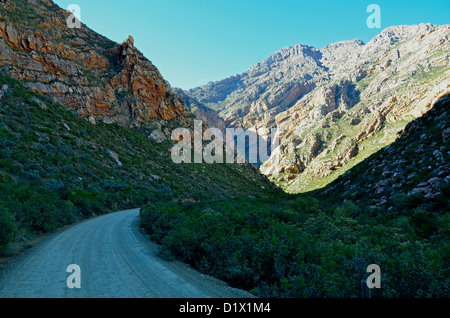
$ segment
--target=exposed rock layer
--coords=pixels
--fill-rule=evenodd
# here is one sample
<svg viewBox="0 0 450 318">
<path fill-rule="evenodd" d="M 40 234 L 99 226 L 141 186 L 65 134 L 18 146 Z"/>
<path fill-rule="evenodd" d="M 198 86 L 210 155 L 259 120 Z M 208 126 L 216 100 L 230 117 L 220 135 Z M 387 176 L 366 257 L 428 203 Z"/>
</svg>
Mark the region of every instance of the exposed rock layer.
<svg viewBox="0 0 450 318">
<path fill-rule="evenodd" d="M 168 120 L 183 115 L 186 110 L 182 101 L 174 95 L 170 86 L 161 75 L 157 68 L 136 49 L 133 38 L 129 37 L 123 44 L 115 43 L 94 32 L 82 24 L 80 28 L 68 28 L 67 21 L 70 15 L 49 0 L 19 0 L 15 1 L 3 0 L 0 4 L 0 68 L 16 79 L 22 81 L 26 87 L 49 97 L 93 122 L 100 120 L 105 122 L 139 126 L 153 118 Z"/>
<path fill-rule="evenodd" d="M 283 49 L 243 73 L 218 82 L 211 83 L 186 92 L 192 97 L 218 111 L 227 126 L 256 130 L 277 127 L 282 146 L 261 166 L 261 171 L 290 191 L 296 192 L 305 190 L 314 179 L 329 176 L 360 154 L 367 156 L 394 141 L 397 134 L 407 123 L 427 112 L 438 97 L 448 92 L 450 85 L 450 25 L 419 24 L 419 25 L 390 27 L 366 44 L 359 40 L 338 42 L 319 49 L 303 45 L 297 45 Z"/>
<path fill-rule="evenodd" d="M 442 211 L 448 210 L 448 198 L 450 186 L 450 148 L 448 140 L 450 129 L 450 118 L 448 113 L 450 109 L 450 95 L 446 95 L 435 103 L 432 109 L 420 118 L 409 123 L 399 138 L 392 144 L 375 154 L 340 177 L 322 192 L 326 196 L 334 197 L 338 201 L 337 195 L 353 200 L 357 203 L 364 202 L 371 202 L 371 208 L 383 207 L 384 211 L 389 211 L 395 208 L 403 208 L 409 213 L 413 213 L 407 202 L 423 202 L 427 204 L 433 204 L 433 209 L 436 214 Z"/>
</svg>

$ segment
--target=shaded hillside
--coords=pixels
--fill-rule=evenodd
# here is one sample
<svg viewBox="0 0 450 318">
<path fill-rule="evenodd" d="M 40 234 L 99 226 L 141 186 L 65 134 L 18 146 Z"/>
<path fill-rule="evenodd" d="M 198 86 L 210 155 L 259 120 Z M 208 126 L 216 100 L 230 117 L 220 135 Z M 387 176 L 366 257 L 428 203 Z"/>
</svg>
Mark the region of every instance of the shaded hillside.
<svg viewBox="0 0 450 318">
<path fill-rule="evenodd" d="M 450 260 L 450 145 L 450 99 L 448 95 L 441 98 L 428 113 L 409 124 L 398 140 L 354 167 L 324 190 L 295 195 L 278 194 L 252 199 L 239 199 L 204 201 L 196 203 L 156 203 L 145 206 L 141 211 L 141 225 L 153 241 L 160 243 L 166 253 L 191 264 L 200 271 L 227 281 L 234 286 L 246 289 L 260 297 L 361 297 L 361 280 L 368 278 L 367 265 L 376 264 L 381 268 L 381 289 L 371 290 L 372 297 L 397 297 L 418 298 L 437 297 L 448 298 L 450 282 L 449 266 Z"/>
<path fill-rule="evenodd" d="M 318 192 L 333 200 L 350 199 L 375 211 L 387 211 L 391 213 L 403 213 L 407 215 L 422 210 L 428 218 L 432 219 L 436 216 L 450 211 L 450 95 L 446 95 L 439 100 L 430 111 L 418 119 L 408 124 L 397 140 L 393 143 L 356 166 L 340 177 L 323 191 Z M 450 227 L 450 219 L 446 219 L 447 227 Z"/>
<path fill-rule="evenodd" d="M 156 141 L 147 137 L 149 132 L 144 128 L 130 128 L 100 123 L 94 125 L 47 98 L 26 89 L 21 83 L 2 74 L 0 83 L 0 208 L 8 221 L 13 214 L 20 233 L 19 238 L 32 232 L 48 232 L 79 219 L 120 209 L 140 207 L 147 203 L 161 201 L 191 201 L 238 196 L 255 196 L 276 188 L 251 165 L 190 164 L 178 165 L 172 162 L 171 156 L 172 140 Z M 171 125 L 179 128 L 179 117 L 167 122 L 163 121 L 163 129 L 171 129 Z M 1 235 L 5 235 L 2 220 L 0 215 Z"/>
<path fill-rule="evenodd" d="M 224 120 L 220 117 L 216 111 L 208 107 L 204 104 L 191 97 L 183 90 L 178 88 L 174 88 L 173 90 L 176 95 L 184 101 L 186 105 L 193 114 L 199 119 L 203 121 L 210 127 L 217 128 L 223 130 L 226 128 Z"/>
<path fill-rule="evenodd" d="M 330 298 L 359 298 L 361 294 L 361 280 L 368 277 L 366 270 L 371 263 L 381 266 L 382 288 L 371 290 L 374 298 L 406 297 L 410 298 L 449 297 L 449 273 L 448 214 L 439 216 L 431 222 L 421 212 L 405 215 L 380 212 L 376 214 L 363 209 L 351 202 L 337 203 L 335 208 L 321 206 L 319 200 L 302 194 L 258 199 L 236 199 L 194 203 L 157 203 L 146 206 L 141 210 L 141 225 L 153 241 L 161 244 L 165 253 L 190 264 L 203 273 L 214 276 L 228 282 L 233 286 L 249 290 L 259 297 Z M 425 227 L 434 223 L 432 241 Z"/>
</svg>

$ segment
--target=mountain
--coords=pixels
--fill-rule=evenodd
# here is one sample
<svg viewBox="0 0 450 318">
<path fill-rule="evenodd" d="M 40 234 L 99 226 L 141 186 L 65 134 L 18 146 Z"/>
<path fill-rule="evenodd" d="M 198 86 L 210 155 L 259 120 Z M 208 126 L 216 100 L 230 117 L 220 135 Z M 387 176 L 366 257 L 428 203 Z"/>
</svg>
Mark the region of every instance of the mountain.
<svg viewBox="0 0 450 318">
<path fill-rule="evenodd" d="M 132 36 L 119 45 L 83 26 L 71 30 L 66 23 L 69 14 L 48 0 L 0 0 L 0 254 L 17 255 L 16 242 L 24 248 L 31 246 L 30 239 L 92 216 L 130 208 L 140 208 L 140 225 L 152 241 L 160 244 L 162 255 L 177 258 L 208 274 L 262 297 L 361 297 L 361 279 L 368 278 L 367 265 L 378 264 L 382 269 L 382 289 L 373 290 L 373 297 L 448 297 L 449 275 L 449 230 L 448 203 L 449 145 L 448 98 L 449 77 L 449 26 L 419 25 L 388 28 L 366 45 L 358 40 L 335 43 L 322 49 L 301 45 L 283 49 L 243 74 L 186 92 L 171 88 L 153 64 L 136 49 Z M 211 127 L 264 128 L 278 127 L 282 143 L 260 170 L 250 164 L 175 164 L 170 155 L 176 142 L 167 138 L 175 128 L 186 127 L 192 132 L 195 115 Z M 323 189 L 305 194 L 286 194 L 268 180 L 267 175 L 290 192 L 306 191 L 333 182 Z"/>
<path fill-rule="evenodd" d="M 223 131 L 226 127 L 224 120 L 217 114 L 217 112 L 209 108 L 209 107 L 186 94 L 186 92 L 179 88 L 173 88 L 175 95 L 184 101 L 187 107 L 196 117 L 204 122 L 210 127 L 221 129 Z"/>
<path fill-rule="evenodd" d="M 191 202 L 216 198 L 224 199 L 236 196 L 253 197 L 280 190 L 250 164 L 175 164 L 170 155 L 175 143 L 167 138 L 176 127 L 192 128 L 195 117 L 183 101 L 163 78 L 156 67 L 136 49 L 132 36 L 119 45 L 82 25 L 80 29 L 71 29 L 65 24 L 69 14 L 49 0 L 0 1 L 0 251 L 15 238 L 26 240 L 38 233 L 47 233 L 82 219 L 120 209 L 135 208 L 156 201 L 170 201 Z"/>
<path fill-rule="evenodd" d="M 99 120 L 108 123 L 115 123 L 128 126 L 140 126 L 154 118 L 168 120 L 178 117 L 182 117 L 186 110 L 181 100 L 175 97 L 169 84 L 162 76 L 158 70 L 134 45 L 134 41 L 131 36 L 120 45 L 98 34 L 81 23 L 81 28 L 69 28 L 67 22 L 70 14 L 49 0 L 0 1 L 0 68 L 15 79 L 19 80 L 29 89 L 46 96 L 94 123 Z"/>
<path fill-rule="evenodd" d="M 450 25 L 421 24 L 408 26 L 404 25 L 387 28 L 366 44 L 359 40 L 338 42 L 319 49 L 303 45 L 284 48 L 243 73 L 226 79 L 189 90 L 188 95 L 218 112 L 219 116 L 223 118 L 227 127 L 241 127 L 254 130 L 277 127 L 282 146 L 261 166 L 261 171 L 288 192 L 303 192 L 322 187 L 356 164 L 394 141 L 398 133 L 411 121 L 427 112 L 435 101 L 450 89 Z"/>
<path fill-rule="evenodd" d="M 323 190 L 317 190 L 325 198 L 331 198 L 338 201 L 346 199 L 353 200 L 358 204 L 381 211 L 402 211 L 407 214 L 416 209 L 428 210 L 430 221 L 435 216 L 444 215 L 448 210 L 448 205 L 450 194 L 450 95 L 445 95 L 434 104 L 433 108 L 421 117 L 409 123 L 395 142 L 374 154 L 342 175 Z"/>
<path fill-rule="evenodd" d="M 361 298 L 361 280 L 368 277 L 368 264 L 377 264 L 381 270 L 381 288 L 371 289 L 372 298 L 433 298 L 448 297 L 450 278 L 448 264 L 450 260 L 450 200 L 450 95 L 445 95 L 437 101 L 427 113 L 409 123 L 396 141 L 355 166 L 324 189 L 302 194 L 279 193 L 256 198 L 203 201 L 194 203 L 172 202 L 159 202 L 145 206 L 141 211 L 141 225 L 165 251 L 205 273 L 220 278 L 233 286 L 246 289 L 260 297 Z"/>
</svg>

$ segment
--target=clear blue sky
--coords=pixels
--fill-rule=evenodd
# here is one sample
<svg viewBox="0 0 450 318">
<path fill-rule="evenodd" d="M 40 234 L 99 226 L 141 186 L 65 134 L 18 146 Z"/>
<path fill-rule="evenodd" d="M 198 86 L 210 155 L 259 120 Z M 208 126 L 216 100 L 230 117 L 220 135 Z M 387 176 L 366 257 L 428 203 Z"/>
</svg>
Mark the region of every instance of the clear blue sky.
<svg viewBox="0 0 450 318">
<path fill-rule="evenodd" d="M 408 1 L 394 0 L 318 0 L 312 1 L 292 0 L 118 0 L 54 0 L 62 9 L 73 3 L 81 7 L 81 21 L 99 33 L 117 42 L 123 42 L 130 34 L 134 37 L 136 47 L 157 66 L 165 78 L 175 87 L 186 89 L 241 73 L 283 47 L 298 44 L 305 44 L 320 48 L 330 43 L 345 40 L 360 39 L 367 43 L 384 28 L 395 25 L 428 22 L 434 24 L 450 24 L 450 0 L 412 0 Z M 381 11 L 381 29 L 368 29 L 366 21 L 370 14 L 365 9 L 372 3 L 380 5 Z"/>
</svg>

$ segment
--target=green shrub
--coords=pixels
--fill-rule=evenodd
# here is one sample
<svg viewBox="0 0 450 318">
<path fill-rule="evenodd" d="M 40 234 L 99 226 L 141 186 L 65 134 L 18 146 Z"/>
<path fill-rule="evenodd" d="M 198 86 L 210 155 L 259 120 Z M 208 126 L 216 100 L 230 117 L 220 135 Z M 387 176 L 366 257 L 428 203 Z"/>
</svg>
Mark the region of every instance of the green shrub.
<svg viewBox="0 0 450 318">
<path fill-rule="evenodd" d="M 58 227 L 57 214 L 57 210 L 53 203 L 57 200 L 56 195 L 52 194 L 45 195 L 33 192 L 32 192 L 23 204 L 23 217 L 26 227 L 34 231 L 38 232 L 47 233 L 55 231 Z"/>
<path fill-rule="evenodd" d="M 89 216 L 93 214 L 100 215 L 107 213 L 107 208 L 105 203 L 106 199 L 105 195 L 95 191 L 88 191 L 77 189 L 73 189 L 70 196 L 70 201 L 74 204 L 76 213 L 81 215 L 85 217 Z"/>
<path fill-rule="evenodd" d="M 409 195 L 406 194 L 402 192 L 398 192 L 391 198 L 391 202 L 395 209 L 400 212 L 401 211 L 406 210 L 405 214 L 406 213 L 411 210 L 420 206 L 423 202 L 424 195 L 420 193 L 416 193 Z"/>
<path fill-rule="evenodd" d="M 9 243 L 14 241 L 17 233 L 17 225 L 14 216 L 9 212 L 7 208 L 0 206 L 0 254 L 4 253 L 4 250 Z"/>
<path fill-rule="evenodd" d="M 336 210 L 336 216 L 350 217 L 354 218 L 358 216 L 361 211 L 360 207 L 352 202 L 353 201 L 345 200 L 343 204 L 339 207 Z"/>
</svg>

